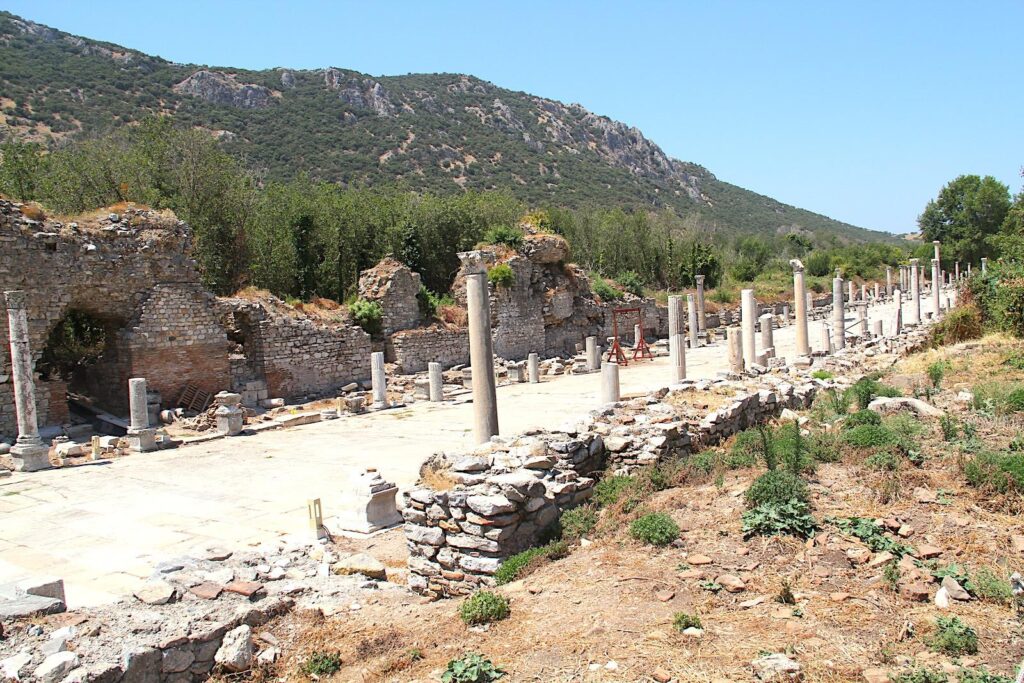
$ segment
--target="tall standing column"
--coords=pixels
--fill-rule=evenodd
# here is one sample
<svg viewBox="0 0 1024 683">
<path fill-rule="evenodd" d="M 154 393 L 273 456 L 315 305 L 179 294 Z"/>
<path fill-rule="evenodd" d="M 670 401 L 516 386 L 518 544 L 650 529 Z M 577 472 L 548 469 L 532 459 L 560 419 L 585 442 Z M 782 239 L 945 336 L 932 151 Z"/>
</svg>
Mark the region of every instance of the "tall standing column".
<svg viewBox="0 0 1024 683">
<path fill-rule="evenodd" d="M 762 354 L 774 353 L 774 342 L 773 333 L 774 315 L 770 313 L 766 313 L 759 317 Z"/>
<path fill-rule="evenodd" d="M 938 259 L 932 259 L 932 278 L 933 282 L 931 291 L 933 318 L 939 318 L 941 304 L 940 301 L 941 287 L 940 262 Z"/>
<path fill-rule="evenodd" d="M 432 402 L 439 402 L 443 400 L 443 380 L 441 363 L 431 361 L 428 365 L 429 393 L 429 400 Z"/>
<path fill-rule="evenodd" d="M 634 335 L 633 339 L 635 348 L 638 348 L 643 335 L 643 332 L 639 324 L 634 324 Z"/>
<path fill-rule="evenodd" d="M 727 335 L 730 370 L 735 373 L 742 373 L 744 369 L 743 347 L 742 343 L 740 327 L 732 326 L 727 329 Z"/>
<path fill-rule="evenodd" d="M 834 349 L 828 324 L 822 321 L 821 326 L 821 343 L 822 351 L 827 354 L 831 354 L 834 353 Z"/>
<path fill-rule="evenodd" d="M 982 258 L 981 259 L 981 269 L 982 275 L 985 275 L 987 271 L 987 265 L 988 259 L 984 257 Z"/>
<path fill-rule="evenodd" d="M 600 367 L 600 354 L 598 348 L 596 336 L 588 336 L 585 340 L 586 356 L 587 370 L 590 372 L 596 372 Z"/>
<path fill-rule="evenodd" d="M 852 280 L 847 282 L 847 303 L 852 304 L 855 300 L 855 286 Z"/>
<path fill-rule="evenodd" d="M 466 275 L 466 283 L 471 364 L 473 375 L 474 434 L 477 443 L 484 443 L 499 432 L 496 393 L 488 286 L 483 252 L 477 251 L 459 253 Z"/>
<path fill-rule="evenodd" d="M 940 247 L 941 243 L 938 239 L 933 241 L 934 249 L 934 260 L 941 260 L 940 251 Z"/>
<path fill-rule="evenodd" d="M 885 292 L 887 298 L 892 298 L 893 289 L 892 266 L 886 266 L 886 287 Z"/>
<path fill-rule="evenodd" d="M 694 296 L 691 294 L 687 294 L 687 316 L 688 322 L 687 326 L 688 330 L 691 350 L 697 348 L 699 344 L 698 328 L 697 321 L 697 314 Z"/>
<path fill-rule="evenodd" d="M 539 360 L 539 355 L 536 353 L 530 353 L 528 357 L 528 375 L 530 383 L 540 383 Z"/>
<path fill-rule="evenodd" d="M 149 429 L 147 383 L 144 378 L 131 378 L 128 383 L 129 391 L 130 424 L 126 434 L 129 444 L 129 449 L 136 452 L 149 452 L 157 449 L 155 438 L 155 430 Z"/>
<path fill-rule="evenodd" d="M 607 362 L 602 365 L 601 370 L 601 404 L 616 403 L 620 398 L 619 365 L 614 362 Z"/>
<path fill-rule="evenodd" d="M 33 374 L 33 364 L 30 347 L 25 293 L 21 291 L 6 291 L 5 300 L 9 322 L 9 333 L 11 356 L 11 367 L 18 431 L 16 443 L 10 451 L 15 470 L 29 472 L 49 468 L 49 447 L 44 444 L 39 436 L 37 418 Z"/>
<path fill-rule="evenodd" d="M 832 312 L 833 322 L 833 344 L 836 350 L 845 348 L 845 320 L 843 296 L 843 278 L 836 276 L 833 281 L 833 308 Z"/>
<path fill-rule="evenodd" d="M 913 257 L 910 261 L 910 280 L 911 294 L 910 309 L 908 317 L 908 324 L 919 325 L 922 320 L 921 313 L 919 259 Z"/>
<path fill-rule="evenodd" d="M 903 298 L 901 290 L 897 289 L 894 293 L 894 297 L 897 304 L 894 318 L 893 331 L 893 336 L 898 335 L 902 332 L 903 316 Z"/>
<path fill-rule="evenodd" d="M 679 368 L 680 364 L 680 345 L 686 343 L 683 334 L 684 326 L 683 319 L 682 296 L 669 296 L 668 303 L 669 325 L 669 356 L 672 369 L 673 382 L 681 379 Z M 682 376 L 686 376 L 684 371 Z"/>
<path fill-rule="evenodd" d="M 373 403 L 374 408 L 382 409 L 388 407 L 384 353 L 382 352 L 373 352 L 371 355 L 371 376 Z M 474 380 L 476 379 L 474 372 Z"/>
<path fill-rule="evenodd" d="M 880 300 L 880 283 L 876 281 L 873 285 L 873 298 L 876 303 Z"/>
<path fill-rule="evenodd" d="M 706 327 L 704 291 L 704 287 L 705 275 L 695 275 L 696 287 L 696 299 L 698 322 L 698 330 L 700 335 L 704 336 L 706 332 Z"/>
<path fill-rule="evenodd" d="M 794 304 L 796 331 L 796 356 L 807 356 L 811 353 L 808 330 L 808 316 L 807 295 L 804 271 L 804 267 L 801 262 L 795 260 L 791 262 L 793 266 L 794 290 Z"/>
<path fill-rule="evenodd" d="M 742 289 L 741 294 L 741 317 L 743 352 L 744 361 L 747 367 L 756 362 L 756 346 L 755 329 L 757 317 L 757 306 L 753 289 Z"/>
<path fill-rule="evenodd" d="M 955 260 L 954 267 L 954 281 L 960 281 L 960 262 Z"/>
</svg>

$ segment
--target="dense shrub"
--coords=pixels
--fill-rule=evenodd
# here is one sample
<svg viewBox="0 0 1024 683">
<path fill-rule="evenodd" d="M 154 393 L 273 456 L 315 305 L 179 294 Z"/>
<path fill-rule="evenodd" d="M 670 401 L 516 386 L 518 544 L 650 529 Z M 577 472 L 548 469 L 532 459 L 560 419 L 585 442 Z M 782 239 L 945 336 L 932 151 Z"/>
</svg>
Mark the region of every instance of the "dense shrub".
<svg viewBox="0 0 1024 683">
<path fill-rule="evenodd" d="M 508 598 L 490 591 L 482 590 L 473 594 L 462 603 L 459 608 L 459 617 L 468 625 L 489 623 L 507 618 L 510 614 Z"/>
<path fill-rule="evenodd" d="M 488 659 L 479 654 L 468 653 L 457 659 L 450 660 L 441 678 L 442 683 L 490 683 L 504 677 L 504 671 L 497 667 Z"/>
<path fill-rule="evenodd" d="M 662 513 L 653 513 L 642 516 L 630 524 L 630 536 L 642 542 L 657 546 L 665 546 L 676 540 L 679 536 L 679 527 L 669 515 Z"/>
<path fill-rule="evenodd" d="M 964 476 L 969 484 L 974 487 L 998 493 L 1006 493 L 1010 491 L 1024 491 L 1024 453 L 1014 452 L 980 451 L 963 465 Z"/>
<path fill-rule="evenodd" d="M 487 270 L 487 275 L 488 281 L 496 287 L 511 287 L 515 282 L 515 274 L 511 267 L 507 264 L 502 263 L 494 266 Z"/>
<path fill-rule="evenodd" d="M 987 567 L 981 567 L 970 577 L 969 589 L 975 596 L 984 601 L 1000 604 L 1009 604 L 1013 599 L 1013 590 L 1009 581 L 1001 576 L 998 571 Z"/>
<path fill-rule="evenodd" d="M 787 470 L 770 470 L 757 477 L 745 493 L 746 504 L 748 508 L 754 508 L 766 504 L 781 504 L 795 500 L 809 505 L 810 499 L 806 482 L 800 477 Z"/>
<path fill-rule="evenodd" d="M 797 421 L 791 421 L 781 425 L 772 433 L 771 445 L 777 464 L 794 474 L 814 472 L 816 466 L 816 462 L 809 452 L 806 438 L 803 434 Z"/>
<path fill-rule="evenodd" d="M 592 280 L 592 291 L 601 301 L 606 302 L 616 301 L 622 298 L 623 294 L 621 291 L 613 287 L 605 280 L 599 276 L 594 276 Z"/>
<path fill-rule="evenodd" d="M 806 441 L 806 446 L 808 454 L 816 461 L 826 463 L 838 462 L 841 458 L 841 454 L 839 446 L 839 437 L 835 433 L 829 432 L 818 432 L 811 435 Z"/>
<path fill-rule="evenodd" d="M 974 654 L 978 652 L 978 638 L 976 632 L 957 617 L 936 617 L 936 631 L 928 641 L 929 646 L 936 651 L 955 656 L 966 654 Z"/>
<path fill-rule="evenodd" d="M 884 426 L 876 424 L 861 424 L 842 433 L 842 441 L 846 444 L 858 448 L 880 448 L 897 445 L 898 436 Z"/>
<path fill-rule="evenodd" d="M 357 299 L 349 305 L 349 311 L 353 319 L 364 331 L 373 336 L 377 336 L 382 332 L 383 312 L 381 305 L 377 302 L 363 299 Z"/>
<path fill-rule="evenodd" d="M 954 344 L 964 341 L 981 337 L 983 332 L 981 314 L 977 307 L 970 305 L 955 308 L 947 313 L 944 317 L 931 328 L 931 346 L 936 347 L 943 345 Z"/>
<path fill-rule="evenodd" d="M 869 456 L 865 461 L 865 465 L 873 469 L 888 471 L 896 471 L 899 467 L 900 460 L 899 456 L 889 451 L 882 451 Z"/>
<path fill-rule="evenodd" d="M 749 467 L 757 464 L 759 460 L 768 461 L 772 456 L 765 456 L 771 450 L 770 435 L 756 428 L 749 428 L 736 435 L 728 455 L 727 463 L 730 468 Z"/>
<path fill-rule="evenodd" d="M 639 275 L 634 271 L 622 271 L 615 276 L 615 281 L 623 290 L 637 296 L 643 296 L 643 283 Z"/>
<path fill-rule="evenodd" d="M 591 533 L 598 523 L 598 514 L 595 508 L 589 505 L 583 505 L 563 512 L 560 518 L 560 523 L 563 540 L 574 541 Z"/>
<path fill-rule="evenodd" d="M 1000 416 L 1024 410 L 1024 385 L 1014 382 L 987 381 L 972 387 L 973 396 L 972 407 L 977 411 L 995 416 Z"/>
<path fill-rule="evenodd" d="M 494 575 L 495 580 L 498 585 L 503 585 L 524 577 L 543 564 L 559 559 L 568 555 L 569 551 L 567 544 L 561 541 L 553 541 L 544 545 L 528 549 L 505 559 Z"/>
<path fill-rule="evenodd" d="M 861 425 L 880 425 L 882 421 L 879 414 L 871 410 L 866 410 L 862 409 L 846 417 L 842 426 L 843 430 L 848 430 Z"/>
<path fill-rule="evenodd" d="M 1013 262 L 1000 263 L 996 262 L 990 264 L 984 277 L 979 273 L 969 280 L 969 300 L 973 301 L 981 313 L 983 323 L 1005 332 L 1018 336 L 1024 335 L 1024 264 Z"/>
<path fill-rule="evenodd" d="M 791 535 L 803 538 L 811 537 L 818 526 L 810 513 L 810 509 L 807 503 L 797 499 L 791 499 L 784 502 L 769 502 L 761 504 L 745 512 L 742 517 L 744 535 L 748 538 L 757 535 L 767 536 L 784 535 Z"/>
<path fill-rule="evenodd" d="M 500 244 L 508 246 L 514 249 L 518 249 L 522 245 L 524 237 L 522 231 L 508 226 L 495 226 L 487 230 L 483 235 L 482 242 L 486 244 L 496 245 Z"/>
<path fill-rule="evenodd" d="M 595 485 L 592 498 L 595 503 L 600 507 L 606 507 L 614 504 L 618 502 L 628 488 L 634 484 L 634 480 L 632 477 L 619 475 L 605 476 Z"/>
<path fill-rule="evenodd" d="M 821 380 L 825 380 L 833 378 L 833 373 L 825 370 L 815 370 L 812 374 L 813 378 Z"/>
<path fill-rule="evenodd" d="M 877 397 L 894 397 L 902 395 L 897 389 L 883 384 L 873 377 L 864 377 L 858 381 L 846 391 L 861 410 L 867 409 L 870 402 Z"/>
</svg>

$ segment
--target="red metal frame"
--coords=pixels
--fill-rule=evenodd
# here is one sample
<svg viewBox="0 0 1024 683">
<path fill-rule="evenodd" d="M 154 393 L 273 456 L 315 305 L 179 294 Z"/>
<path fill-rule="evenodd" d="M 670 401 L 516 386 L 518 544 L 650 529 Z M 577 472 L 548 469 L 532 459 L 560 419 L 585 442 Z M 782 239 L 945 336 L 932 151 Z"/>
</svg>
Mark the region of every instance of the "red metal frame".
<svg viewBox="0 0 1024 683">
<path fill-rule="evenodd" d="M 653 361 L 654 357 L 650 347 L 644 337 L 643 313 L 641 308 L 617 308 L 612 310 L 613 320 L 613 342 L 608 352 L 607 361 L 614 361 L 623 366 L 628 365 L 628 361 L 619 341 L 618 322 L 618 316 L 627 314 L 636 313 L 640 330 L 639 339 L 635 340 L 635 344 L 632 359 L 645 358 Z"/>
</svg>

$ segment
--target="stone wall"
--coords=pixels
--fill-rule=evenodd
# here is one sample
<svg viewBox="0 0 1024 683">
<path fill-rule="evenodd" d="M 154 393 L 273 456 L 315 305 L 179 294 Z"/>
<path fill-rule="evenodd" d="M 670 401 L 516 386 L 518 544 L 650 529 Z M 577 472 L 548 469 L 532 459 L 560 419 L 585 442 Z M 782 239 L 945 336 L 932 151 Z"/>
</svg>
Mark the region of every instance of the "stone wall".
<svg viewBox="0 0 1024 683">
<path fill-rule="evenodd" d="M 403 512 L 409 550 L 410 588 L 431 597 L 461 595 L 494 583 L 493 576 L 504 559 L 538 543 L 544 531 L 566 510 L 589 499 L 595 482 L 594 474 L 608 469 L 623 473 L 691 452 L 694 448 L 715 444 L 732 434 L 779 415 L 784 408 L 808 408 L 822 382 L 806 379 L 788 381 L 772 375 L 746 382 L 746 387 L 735 392 L 727 406 L 706 415 L 682 401 L 666 400 L 668 389 L 618 405 L 613 410 L 592 414 L 568 430 L 512 437 L 497 437 L 467 454 L 446 454 L 431 461 L 427 466 L 447 470 L 458 485 L 448 492 L 419 487 L 407 493 Z M 687 382 L 672 394 L 730 391 L 735 382 L 723 381 Z"/>
<path fill-rule="evenodd" d="M 386 257 L 375 266 L 361 273 L 358 285 L 359 297 L 381 304 L 383 314 L 382 328 L 385 335 L 419 326 L 422 318 L 417 297 L 421 286 L 421 276 L 391 257 Z"/>
<path fill-rule="evenodd" d="M 393 359 L 400 373 L 410 374 L 426 370 L 429 362 L 439 362 L 444 370 L 456 365 L 464 365 L 469 363 L 469 342 L 468 331 L 463 329 L 449 329 L 436 325 L 430 328 L 404 331 L 391 336 L 388 341 L 387 356 Z"/>
</svg>

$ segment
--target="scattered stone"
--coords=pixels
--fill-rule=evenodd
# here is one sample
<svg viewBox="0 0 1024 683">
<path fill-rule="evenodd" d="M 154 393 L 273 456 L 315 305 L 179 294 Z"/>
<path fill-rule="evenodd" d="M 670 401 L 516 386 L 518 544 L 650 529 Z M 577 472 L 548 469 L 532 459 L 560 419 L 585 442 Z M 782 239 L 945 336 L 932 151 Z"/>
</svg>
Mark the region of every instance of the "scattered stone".
<svg viewBox="0 0 1024 683">
<path fill-rule="evenodd" d="M 899 589 L 899 594 L 910 600 L 922 602 L 928 600 L 931 594 L 930 586 L 920 581 L 913 582 L 902 584 Z"/>
<path fill-rule="evenodd" d="M 713 560 L 709 557 L 705 555 L 699 554 L 689 554 L 686 559 L 687 563 L 696 566 L 709 565 L 713 563 Z"/>
<path fill-rule="evenodd" d="M 888 670 L 879 668 L 870 668 L 862 671 L 862 676 L 865 682 L 866 683 L 889 683 L 891 679 Z"/>
<path fill-rule="evenodd" d="M 652 673 L 652 678 L 658 683 L 669 683 L 672 679 L 671 673 L 666 670 L 662 668 L 656 668 Z"/>
<path fill-rule="evenodd" d="M 971 601 L 971 596 L 952 576 L 945 576 L 941 582 L 941 587 L 947 591 L 949 597 L 955 600 L 962 601 Z"/>
<path fill-rule="evenodd" d="M 238 594 L 251 599 L 263 589 L 263 584 L 257 582 L 237 581 L 233 581 L 224 586 L 225 591 Z"/>
<path fill-rule="evenodd" d="M 934 493 L 928 489 L 923 487 L 916 487 L 913 491 L 913 498 L 919 503 L 927 504 L 937 502 L 937 499 Z"/>
<path fill-rule="evenodd" d="M 32 660 L 31 652 L 23 651 L 17 654 L 0 661 L 0 677 L 5 680 L 9 679 L 14 680 L 19 680 L 27 674 L 29 665 Z"/>
<path fill-rule="evenodd" d="M 739 603 L 739 607 L 744 609 L 748 609 L 764 603 L 766 599 L 764 596 L 758 596 L 758 597 Z"/>
<path fill-rule="evenodd" d="M 671 590 L 663 590 L 656 592 L 655 596 L 659 601 L 664 602 L 668 602 L 672 600 L 675 596 L 675 592 Z"/>
<path fill-rule="evenodd" d="M 727 592 L 736 593 L 744 591 L 746 587 L 744 582 L 737 576 L 732 574 L 724 574 L 719 576 L 715 580 L 715 582 L 722 586 Z"/>
<path fill-rule="evenodd" d="M 1018 534 L 1014 534 L 1010 536 L 1011 546 L 1015 552 L 1020 553 L 1024 553 L 1024 535 Z"/>
<path fill-rule="evenodd" d="M 934 604 L 941 609 L 949 609 L 949 596 L 945 586 L 939 588 L 934 597 Z"/>
<path fill-rule="evenodd" d="M 341 575 L 361 574 L 371 579 L 386 580 L 386 570 L 385 565 L 371 555 L 364 553 L 356 553 L 340 560 L 332 566 L 332 573 Z"/>
<path fill-rule="evenodd" d="M 149 605 L 163 605 L 173 601 L 176 591 L 175 587 L 165 581 L 156 580 L 148 582 L 138 589 L 134 591 L 133 595 L 140 601 Z"/>
<path fill-rule="evenodd" d="M 776 653 L 760 657 L 752 662 L 752 667 L 756 678 L 761 681 L 771 682 L 782 681 L 797 681 L 802 680 L 801 668 L 798 663 L 781 653 Z"/>
<path fill-rule="evenodd" d="M 943 553 L 942 549 L 932 545 L 926 544 L 922 544 L 917 547 L 917 557 L 920 559 L 933 559 L 942 555 Z"/>
<path fill-rule="evenodd" d="M 696 627 L 688 627 L 682 631 L 682 634 L 689 637 L 698 638 L 702 637 L 704 633 L 704 630 Z"/>
<path fill-rule="evenodd" d="M 36 668 L 33 675 L 42 683 L 57 683 L 79 665 L 79 658 L 77 654 L 65 651 L 50 655 Z"/>
<path fill-rule="evenodd" d="M 250 626 L 242 625 L 228 632 L 224 637 L 220 647 L 215 654 L 214 661 L 222 666 L 227 670 L 235 673 L 245 671 L 250 668 L 254 653 Z"/>
<path fill-rule="evenodd" d="M 204 582 L 189 588 L 189 592 L 204 600 L 214 600 L 218 598 L 224 589 L 221 585 L 209 582 Z"/>
</svg>

